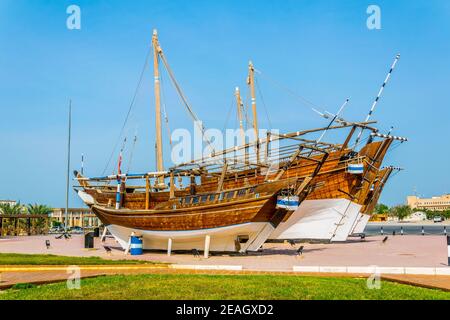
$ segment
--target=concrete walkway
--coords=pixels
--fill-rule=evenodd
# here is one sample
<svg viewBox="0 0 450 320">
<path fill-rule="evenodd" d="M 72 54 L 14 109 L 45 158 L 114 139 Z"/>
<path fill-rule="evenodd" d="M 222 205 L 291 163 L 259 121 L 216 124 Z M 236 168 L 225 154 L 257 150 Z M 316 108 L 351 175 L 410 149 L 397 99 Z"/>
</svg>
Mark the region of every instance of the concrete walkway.
<svg viewBox="0 0 450 320">
<path fill-rule="evenodd" d="M 114 239 L 110 238 L 104 243 L 100 242 L 98 238 L 95 239 L 95 249 L 83 249 L 83 236 L 76 235 L 70 240 L 56 239 L 52 236 L 41 236 L 19 237 L 0 240 L 0 253 L 9 253 L 50 254 L 69 256 L 80 256 L 84 257 L 95 256 L 112 260 L 129 259 L 189 265 L 240 265 L 245 270 L 268 271 L 291 271 L 294 266 L 370 266 L 374 265 L 382 267 L 447 267 L 447 251 L 446 238 L 442 236 L 388 236 L 388 240 L 384 242 L 382 236 L 367 237 L 364 241 L 354 238 L 344 243 L 316 244 L 303 243 L 303 254 L 299 256 L 296 251 L 300 245 L 293 246 L 283 243 L 266 243 L 263 247 L 263 251 L 250 253 L 246 255 L 232 254 L 215 254 L 206 259 L 201 256 L 196 258 L 190 253 L 173 253 L 170 257 L 164 252 L 147 251 L 141 256 L 125 255 Z M 112 248 L 111 254 L 106 253 L 103 244 Z M 45 240 L 50 240 L 51 245 L 50 249 L 46 249 Z"/>
</svg>

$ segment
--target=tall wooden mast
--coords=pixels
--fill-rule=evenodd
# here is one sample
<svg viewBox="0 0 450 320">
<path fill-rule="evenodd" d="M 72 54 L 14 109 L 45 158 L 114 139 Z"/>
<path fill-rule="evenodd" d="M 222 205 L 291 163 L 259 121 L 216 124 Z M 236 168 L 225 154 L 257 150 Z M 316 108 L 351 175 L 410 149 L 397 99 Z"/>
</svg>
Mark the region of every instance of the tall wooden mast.
<svg viewBox="0 0 450 320">
<path fill-rule="evenodd" d="M 243 125 L 243 124 L 242 103 L 240 93 L 239 87 L 236 87 L 235 89 L 235 93 L 237 106 L 237 110 L 239 123 L 239 127 L 241 140 L 241 144 L 244 145 L 246 144 L 245 137 L 245 133 Z"/>
<path fill-rule="evenodd" d="M 256 145 L 255 143 L 256 153 L 256 160 L 259 165 L 259 146 L 258 125 L 257 114 L 256 105 L 255 84 L 254 73 L 254 69 L 253 65 L 251 61 L 249 61 L 249 73 L 247 82 L 250 87 L 251 96 L 251 100 L 253 119 L 253 126 Z"/>
<path fill-rule="evenodd" d="M 243 106 L 241 98 L 240 93 L 239 87 L 236 87 L 235 92 L 237 106 L 237 110 L 239 123 L 239 128 L 241 140 L 241 145 L 246 145 L 245 130 L 244 131 L 243 121 L 243 117 L 242 108 Z M 244 159 L 246 164 L 247 160 L 247 148 L 245 148 L 245 157 Z"/>
<path fill-rule="evenodd" d="M 156 135 L 156 153 L 157 171 L 161 172 L 164 171 L 163 161 L 162 140 L 161 117 L 160 89 L 159 66 L 159 61 L 158 59 L 161 52 L 161 49 L 159 45 L 157 33 L 157 29 L 154 29 L 153 32 L 152 42 L 153 48 L 154 75 L 155 104 L 155 113 Z M 164 178 L 159 176 L 158 181 L 158 185 L 164 185 Z"/>
</svg>

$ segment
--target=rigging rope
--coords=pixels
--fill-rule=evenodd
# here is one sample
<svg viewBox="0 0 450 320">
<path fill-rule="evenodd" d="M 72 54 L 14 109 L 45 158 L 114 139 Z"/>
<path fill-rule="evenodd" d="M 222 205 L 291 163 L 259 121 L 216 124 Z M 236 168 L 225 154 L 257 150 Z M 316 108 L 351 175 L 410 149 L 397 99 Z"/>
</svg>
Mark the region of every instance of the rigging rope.
<svg viewBox="0 0 450 320">
<path fill-rule="evenodd" d="M 258 92 L 261 98 L 262 103 L 265 111 L 266 117 L 268 121 L 270 131 L 272 129 L 272 125 L 270 120 L 267 108 L 263 97 L 262 92 L 260 89 L 257 78 L 255 78 L 255 81 Z"/>
<path fill-rule="evenodd" d="M 230 107 L 229 107 L 225 121 L 222 132 L 224 132 L 225 131 L 231 114 L 233 107 L 234 102 L 233 100 L 235 99 L 232 99 L 231 102 Z"/>
<path fill-rule="evenodd" d="M 313 103 L 307 99 L 299 95 L 290 89 L 286 86 L 282 84 L 268 76 L 264 74 L 259 70 L 258 69 L 254 69 L 258 74 L 264 77 L 273 83 L 281 89 L 285 90 L 287 92 L 292 96 L 301 101 L 313 107 L 314 108 L 320 108 L 320 109 L 324 110 L 327 108 L 324 108 Z"/>
<path fill-rule="evenodd" d="M 146 56 L 145 60 L 140 76 L 131 101 L 125 118 L 121 129 L 107 163 L 102 173 L 103 176 L 108 169 L 108 168 L 116 150 L 124 131 L 125 127 L 127 123 L 133 106 L 134 106 L 136 99 L 138 93 L 142 82 L 146 67 L 147 67 L 149 59 L 151 52 L 151 47 L 150 47 Z"/>
<path fill-rule="evenodd" d="M 131 148 L 130 156 L 127 169 L 127 175 L 129 172 L 131 167 L 133 156 L 134 151 L 137 140 L 137 129 L 136 129 L 133 141 L 132 150 Z"/>
<path fill-rule="evenodd" d="M 165 104 L 163 78 L 161 71 L 160 73 L 161 91 L 161 97 L 163 109 L 163 115 L 165 122 L 169 139 L 169 143 L 172 148 L 171 130 L 170 132 L 169 121 L 168 116 L 166 110 L 166 104 Z"/>
<path fill-rule="evenodd" d="M 204 132 L 205 132 L 205 128 L 203 124 L 200 125 L 200 120 L 193 111 L 182 91 L 181 88 L 177 82 L 171 69 L 166 60 L 164 55 L 161 50 L 159 54 L 165 66 L 171 80 L 182 101 L 187 109 L 189 114 L 194 121 L 199 127 L 201 131 L 202 135 L 202 139 L 207 142 L 212 151 L 215 151 L 212 147 L 211 143 L 207 137 L 205 137 Z"/>
</svg>

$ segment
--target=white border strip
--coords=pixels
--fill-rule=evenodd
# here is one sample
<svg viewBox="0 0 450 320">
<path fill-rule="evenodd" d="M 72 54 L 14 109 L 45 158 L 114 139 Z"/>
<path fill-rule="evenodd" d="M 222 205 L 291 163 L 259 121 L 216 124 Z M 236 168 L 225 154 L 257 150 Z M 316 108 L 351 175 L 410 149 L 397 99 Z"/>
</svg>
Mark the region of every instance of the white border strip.
<svg viewBox="0 0 450 320">
<path fill-rule="evenodd" d="M 188 265 L 174 264 L 169 266 L 171 267 L 169 268 L 178 269 L 199 270 L 230 270 L 239 271 L 243 269 L 243 267 L 242 266 L 234 265 Z"/>
<path fill-rule="evenodd" d="M 373 274 L 374 272 L 378 272 L 382 274 L 396 274 L 419 275 L 450 275 L 450 267 L 446 268 L 444 267 L 440 268 L 428 267 L 383 267 L 367 266 L 369 267 L 361 266 L 293 266 L 293 272 L 314 273 L 341 273 L 364 274 Z"/>
</svg>

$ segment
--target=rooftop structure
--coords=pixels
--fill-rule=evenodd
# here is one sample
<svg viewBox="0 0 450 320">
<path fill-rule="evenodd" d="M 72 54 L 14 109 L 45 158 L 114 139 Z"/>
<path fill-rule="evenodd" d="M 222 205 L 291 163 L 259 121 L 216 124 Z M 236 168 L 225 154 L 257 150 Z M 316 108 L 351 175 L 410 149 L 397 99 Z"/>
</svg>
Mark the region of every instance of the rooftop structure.
<svg viewBox="0 0 450 320">
<path fill-rule="evenodd" d="M 411 207 L 411 209 L 421 209 L 426 210 L 439 211 L 450 210 L 450 194 L 445 194 L 441 196 L 437 196 L 429 198 L 420 198 L 416 196 L 407 196 L 407 205 Z"/>
</svg>

